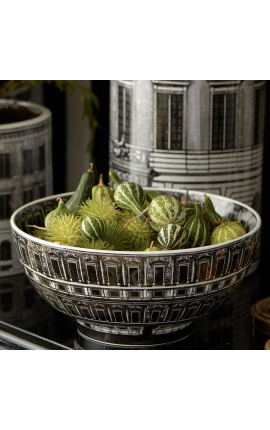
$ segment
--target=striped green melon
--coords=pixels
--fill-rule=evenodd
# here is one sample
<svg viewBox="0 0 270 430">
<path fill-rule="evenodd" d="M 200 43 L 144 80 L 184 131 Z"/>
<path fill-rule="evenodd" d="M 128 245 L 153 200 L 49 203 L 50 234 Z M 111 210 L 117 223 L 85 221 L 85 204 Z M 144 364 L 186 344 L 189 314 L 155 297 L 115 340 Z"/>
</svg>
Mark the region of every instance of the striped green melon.
<svg viewBox="0 0 270 430">
<path fill-rule="evenodd" d="M 221 221 L 222 217 L 216 211 L 213 203 L 210 197 L 206 195 L 205 196 L 204 204 L 206 208 L 206 212 L 207 212 L 214 222 L 215 224 L 219 224 Z"/>
<path fill-rule="evenodd" d="M 183 228 L 178 224 L 174 224 L 170 223 L 161 228 L 161 229 L 157 237 L 158 241 L 162 248 L 167 249 L 174 249 L 183 240 L 186 235 Z"/>
<path fill-rule="evenodd" d="M 145 194 L 143 188 L 139 184 L 132 182 L 124 182 L 119 184 L 116 189 L 114 195 L 114 199 L 116 203 L 120 208 L 130 210 L 136 215 L 142 214 L 138 217 L 144 221 L 146 220 L 145 215 L 140 213 L 144 211 Z"/>
<path fill-rule="evenodd" d="M 184 207 L 186 211 L 186 219 L 188 220 L 191 216 L 195 215 L 195 207 L 194 209 L 195 204 L 189 203 L 187 204 L 183 204 Z"/>
<path fill-rule="evenodd" d="M 84 219 L 81 226 L 81 232 L 84 237 L 89 240 L 102 240 L 105 234 L 106 230 L 106 224 L 104 220 L 99 217 L 95 216 L 89 216 Z"/>
<path fill-rule="evenodd" d="M 226 221 L 226 219 L 222 219 L 221 224 L 214 229 L 211 235 L 211 245 L 217 244 L 229 241 L 240 237 L 247 233 L 245 229 L 239 221 Z"/>
<path fill-rule="evenodd" d="M 202 213 L 202 209 L 201 204 L 197 202 L 194 207 L 195 209 L 195 213 L 187 222 L 184 226 L 184 230 L 185 230 L 187 234 L 186 241 L 186 245 L 185 243 L 186 248 L 191 248 L 204 246 L 209 244 L 210 240 L 210 232 L 208 224 L 205 220 Z"/>
<path fill-rule="evenodd" d="M 149 206 L 148 213 L 151 221 L 156 225 L 161 227 L 166 225 L 170 223 L 176 223 L 182 225 L 186 222 L 186 211 L 180 200 L 173 196 L 167 195 L 159 195 L 152 200 Z"/>
</svg>

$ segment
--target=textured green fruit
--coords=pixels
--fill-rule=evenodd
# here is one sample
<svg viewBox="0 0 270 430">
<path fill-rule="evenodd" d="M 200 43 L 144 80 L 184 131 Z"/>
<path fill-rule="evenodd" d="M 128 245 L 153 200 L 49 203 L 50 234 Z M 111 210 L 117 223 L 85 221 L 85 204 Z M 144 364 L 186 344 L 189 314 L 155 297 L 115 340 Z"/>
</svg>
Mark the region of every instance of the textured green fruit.
<svg viewBox="0 0 270 430">
<path fill-rule="evenodd" d="M 91 164 L 89 169 L 85 172 L 82 175 L 79 183 L 74 193 L 70 198 L 65 205 L 67 209 L 71 212 L 76 214 L 79 208 L 79 206 L 89 198 L 91 198 L 92 190 L 95 180 L 95 176 L 93 168 L 93 165 Z"/>
<path fill-rule="evenodd" d="M 186 220 L 188 220 L 191 216 L 195 215 L 195 210 L 194 205 L 196 204 L 189 202 L 189 191 L 187 191 L 187 193 L 182 203 L 186 211 Z"/>
<path fill-rule="evenodd" d="M 67 214 L 65 213 L 55 218 L 54 222 L 49 225 L 45 232 L 45 239 L 51 242 L 57 242 L 62 245 L 65 245 L 77 247 L 80 246 L 82 240 L 81 229 L 81 219 L 73 214 Z"/>
<path fill-rule="evenodd" d="M 145 221 L 146 219 L 145 215 L 140 213 L 144 210 L 145 195 L 143 189 L 140 185 L 133 182 L 123 182 L 122 184 L 118 185 L 115 191 L 114 195 L 114 199 L 118 206 L 123 209 L 131 210 L 135 216 L 141 214 L 139 218 Z"/>
<path fill-rule="evenodd" d="M 123 183 L 123 182 L 114 171 L 110 171 L 109 174 L 109 176 L 115 185 L 116 187 L 121 184 Z"/>
<path fill-rule="evenodd" d="M 185 247 L 191 248 L 198 247 L 208 245 L 210 241 L 210 232 L 209 227 L 203 216 L 202 212 L 202 208 L 200 203 L 195 203 L 195 214 L 187 222 L 184 226 L 184 230 L 185 230 L 187 234 Z"/>
<path fill-rule="evenodd" d="M 214 221 L 206 211 L 205 213 L 205 207 L 203 207 L 202 210 L 203 215 L 204 219 L 207 223 L 209 227 L 210 233 L 213 231 L 216 226 L 216 223 Z"/>
<path fill-rule="evenodd" d="M 150 248 L 145 249 L 145 251 L 150 252 L 156 252 L 161 251 L 163 250 L 161 246 L 157 245 L 153 246 L 148 247 Z"/>
<path fill-rule="evenodd" d="M 172 249 L 176 248 L 186 235 L 186 234 L 183 228 L 178 224 L 169 224 L 163 227 L 162 227 L 157 237 L 158 241 L 162 248 L 167 249 Z"/>
<path fill-rule="evenodd" d="M 71 214 L 71 212 L 66 208 L 65 204 L 61 198 L 60 197 L 56 199 L 60 201 L 59 202 L 57 208 L 49 212 L 46 216 L 44 220 L 44 224 L 46 228 L 59 216 L 65 213 L 67 214 Z"/>
<path fill-rule="evenodd" d="M 81 232 L 84 237 L 89 240 L 102 240 L 105 234 L 106 228 L 106 224 L 104 220 L 96 216 L 89 216 L 83 220 L 81 227 Z"/>
<path fill-rule="evenodd" d="M 112 189 L 108 186 L 105 185 L 103 181 L 103 174 L 100 174 L 99 182 L 98 185 L 93 186 L 92 191 L 92 199 L 102 199 L 103 197 L 109 200 L 114 200 L 114 193 Z"/>
<path fill-rule="evenodd" d="M 167 195 L 159 195 L 153 199 L 149 206 L 148 213 L 151 221 L 156 225 L 161 227 L 170 223 L 176 223 L 182 225 L 186 222 L 186 211 L 181 202 L 181 201 L 173 196 Z"/>
<path fill-rule="evenodd" d="M 105 221 L 116 221 L 118 218 L 119 211 L 116 206 L 115 202 L 114 202 L 103 197 L 99 199 L 87 199 L 79 208 L 77 213 L 83 220 L 88 216 L 97 216 L 101 218 Z"/>
<path fill-rule="evenodd" d="M 120 222 L 131 232 L 133 236 L 134 248 L 140 250 L 144 249 L 143 245 L 145 241 L 152 240 L 156 237 L 156 234 L 147 221 L 145 222 L 138 218 L 134 220 L 134 215 L 132 211 L 123 210 L 119 218 Z"/>
<path fill-rule="evenodd" d="M 216 211 L 213 203 L 211 199 L 211 198 L 206 195 L 205 196 L 204 204 L 206 208 L 206 212 L 207 212 L 214 222 L 215 224 L 219 224 L 221 221 L 222 217 Z"/>
<path fill-rule="evenodd" d="M 247 233 L 245 229 L 241 224 L 239 221 L 226 221 L 226 219 L 222 219 L 221 224 L 214 229 L 211 235 L 211 245 L 217 244 L 229 241 L 240 237 Z"/>
</svg>

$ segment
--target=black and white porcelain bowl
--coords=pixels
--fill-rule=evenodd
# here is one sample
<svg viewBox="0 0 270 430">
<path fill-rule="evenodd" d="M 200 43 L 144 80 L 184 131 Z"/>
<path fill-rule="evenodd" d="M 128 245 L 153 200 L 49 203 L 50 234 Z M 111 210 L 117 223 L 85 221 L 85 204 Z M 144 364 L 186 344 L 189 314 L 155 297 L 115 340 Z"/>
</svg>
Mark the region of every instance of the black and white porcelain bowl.
<svg viewBox="0 0 270 430">
<path fill-rule="evenodd" d="M 233 293 L 243 280 L 249 270 L 260 233 L 261 221 L 257 212 L 246 205 L 231 199 L 207 193 L 211 197 L 217 212 L 233 220 L 242 220 L 248 233 L 239 238 L 225 243 L 190 249 L 156 252 L 100 251 L 59 245 L 33 237 L 29 233 L 27 225 L 36 224 L 41 225 L 47 213 L 55 207 L 57 195 L 37 200 L 21 207 L 11 216 L 11 226 L 20 261 L 30 281 L 39 294 L 56 309 L 76 319 L 78 324 L 78 333 L 83 338 L 116 345 L 141 347 L 158 345 L 174 342 L 189 335 L 192 321 L 214 311 Z M 187 190 L 176 189 L 158 189 L 163 194 L 171 194 L 182 199 Z M 195 191 L 189 191 L 189 198 L 204 202 L 204 193 Z M 71 192 L 60 195 L 64 201 L 70 197 Z"/>
</svg>

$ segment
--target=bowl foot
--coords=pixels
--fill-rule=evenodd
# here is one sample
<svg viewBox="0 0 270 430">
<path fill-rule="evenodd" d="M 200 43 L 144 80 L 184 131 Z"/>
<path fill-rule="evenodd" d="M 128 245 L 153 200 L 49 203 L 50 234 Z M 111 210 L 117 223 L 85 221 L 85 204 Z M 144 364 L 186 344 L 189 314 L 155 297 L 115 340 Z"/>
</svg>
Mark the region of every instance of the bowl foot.
<svg viewBox="0 0 270 430">
<path fill-rule="evenodd" d="M 152 348 L 164 345 L 169 345 L 186 339 L 193 333 L 193 326 L 191 322 L 182 324 L 182 328 L 179 324 L 176 331 L 160 334 L 151 334 L 152 330 L 150 326 L 144 327 L 144 333 L 140 335 L 128 335 L 107 333 L 102 331 L 93 330 L 82 323 L 78 321 L 77 332 L 78 334 L 75 347 L 77 349 L 97 349 L 98 345 L 106 347 L 131 348 L 131 349 L 138 348 Z"/>
</svg>

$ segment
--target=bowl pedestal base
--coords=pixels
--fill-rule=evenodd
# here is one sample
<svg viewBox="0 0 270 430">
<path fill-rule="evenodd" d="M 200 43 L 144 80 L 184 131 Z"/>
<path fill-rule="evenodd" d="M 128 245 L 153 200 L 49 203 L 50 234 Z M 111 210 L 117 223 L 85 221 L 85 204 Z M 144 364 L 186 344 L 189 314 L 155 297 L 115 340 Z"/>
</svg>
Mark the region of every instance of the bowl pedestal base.
<svg viewBox="0 0 270 430">
<path fill-rule="evenodd" d="M 101 346 L 108 347 L 131 348 L 152 348 L 164 345 L 169 345 L 187 339 L 192 334 L 193 330 L 192 322 L 186 322 L 181 324 L 177 324 L 171 331 L 165 329 L 163 333 L 152 334 L 159 331 L 156 329 L 161 326 L 153 325 L 148 325 L 143 328 L 140 325 L 140 330 L 141 334 L 119 334 L 119 328 L 117 333 L 113 332 L 113 330 L 110 332 L 106 330 L 106 326 L 100 324 L 100 332 L 98 329 L 97 324 L 95 324 L 95 329 L 91 328 L 85 323 L 77 320 L 77 331 L 78 335 L 76 341 L 76 349 L 94 349 L 95 344 Z M 136 332 L 136 326 L 131 329 Z"/>
</svg>

